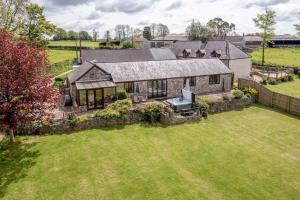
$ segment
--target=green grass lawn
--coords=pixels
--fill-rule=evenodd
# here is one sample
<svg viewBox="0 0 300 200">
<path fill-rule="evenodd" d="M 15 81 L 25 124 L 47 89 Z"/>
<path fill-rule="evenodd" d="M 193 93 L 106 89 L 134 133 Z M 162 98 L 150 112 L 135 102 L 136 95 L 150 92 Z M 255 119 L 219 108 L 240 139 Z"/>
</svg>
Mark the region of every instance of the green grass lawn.
<svg viewBox="0 0 300 200">
<path fill-rule="evenodd" d="M 64 61 L 69 60 L 70 62 L 76 58 L 76 53 L 75 51 L 65 50 L 48 50 L 48 59 L 52 64 L 55 63 L 59 63 Z M 47 70 L 47 74 L 49 74 L 53 76 L 57 76 L 65 72 L 72 70 L 72 64 L 69 64 L 65 63 L 67 64 L 62 64 L 53 66 Z"/>
<path fill-rule="evenodd" d="M 272 90 L 276 92 L 299 98 L 300 98 L 300 80 L 299 78 L 295 78 L 295 81 L 291 82 L 287 82 L 281 83 L 277 85 L 268 85 L 267 87 Z"/>
<path fill-rule="evenodd" d="M 75 48 L 76 44 L 76 41 L 50 41 L 48 46 L 74 46 Z M 99 42 L 89 41 L 82 41 L 82 46 L 85 47 L 95 48 L 99 47 Z M 77 42 L 78 47 L 79 46 L 79 42 Z"/>
<path fill-rule="evenodd" d="M 76 58 L 76 51 L 66 50 L 48 50 L 48 60 L 52 63 L 57 63 L 67 60 L 72 60 Z"/>
<path fill-rule="evenodd" d="M 300 67 L 300 48 L 268 48 L 267 50 L 266 48 L 266 53 L 265 57 L 266 63 L 281 65 L 286 66 L 292 66 L 292 67 L 296 66 Z M 261 49 L 252 53 L 252 59 L 257 62 L 261 63 L 262 59 L 262 51 Z"/>
<path fill-rule="evenodd" d="M 245 200 L 262 199 L 300 199 L 300 119 L 292 116 L 259 106 L 254 106 L 243 110 L 223 113 L 209 116 L 208 120 L 203 122 L 166 127 L 155 127 L 139 124 L 115 128 L 94 129 L 70 134 L 36 137 L 18 137 L 20 143 L 9 149 L 2 147 L 0 154 L 0 198 L 5 199 L 116 199 L 224 199 L 232 200 L 239 199 Z"/>
</svg>

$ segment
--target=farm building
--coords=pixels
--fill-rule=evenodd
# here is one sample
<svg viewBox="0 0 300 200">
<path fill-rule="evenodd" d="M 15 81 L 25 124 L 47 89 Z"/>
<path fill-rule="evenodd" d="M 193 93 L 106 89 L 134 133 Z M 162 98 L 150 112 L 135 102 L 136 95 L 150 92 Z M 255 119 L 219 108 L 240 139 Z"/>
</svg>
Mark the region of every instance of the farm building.
<svg viewBox="0 0 300 200">
<path fill-rule="evenodd" d="M 273 48 L 284 47 L 293 47 L 300 46 L 300 38 L 287 34 L 285 35 L 277 35 L 272 38 L 269 44 L 269 47 L 275 47 Z M 262 38 L 259 36 L 245 36 L 244 39 L 244 47 L 249 48 L 258 48 L 261 46 L 262 42 Z"/>
<path fill-rule="evenodd" d="M 68 75 L 67 82 L 73 102 L 74 107 L 78 107 L 83 110 L 86 110 L 105 107 L 105 105 L 113 101 L 117 90 L 124 89 L 132 99 L 138 98 L 143 101 L 150 99 L 158 99 L 180 97 L 182 90 L 188 81 L 191 91 L 195 94 L 202 94 L 219 92 L 231 90 L 231 86 L 232 72 L 220 60 L 216 59 L 201 59 L 179 60 L 148 61 L 128 62 L 107 63 L 95 62 L 86 62 L 80 67 L 72 72 Z"/>
<path fill-rule="evenodd" d="M 236 80 L 239 78 L 249 78 L 252 66 L 251 57 L 246 53 L 231 43 L 227 41 L 181 41 L 174 43 L 172 50 L 175 55 L 176 55 L 177 59 L 187 59 L 196 58 L 200 59 L 219 58 L 234 74 Z"/>
</svg>

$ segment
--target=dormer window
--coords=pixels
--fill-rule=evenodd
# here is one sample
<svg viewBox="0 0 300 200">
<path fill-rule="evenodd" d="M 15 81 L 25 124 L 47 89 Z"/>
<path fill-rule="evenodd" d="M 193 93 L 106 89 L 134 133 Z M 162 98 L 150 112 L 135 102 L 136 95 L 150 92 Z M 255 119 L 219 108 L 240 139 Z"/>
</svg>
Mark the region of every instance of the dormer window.
<svg viewBox="0 0 300 200">
<path fill-rule="evenodd" d="M 199 49 L 196 53 L 197 57 L 200 58 L 204 57 L 206 55 L 206 51 L 202 49 Z"/>
<path fill-rule="evenodd" d="M 220 58 L 222 53 L 222 51 L 220 50 L 214 50 L 211 54 L 212 57 Z"/>
<path fill-rule="evenodd" d="M 191 54 L 191 49 L 184 49 L 183 52 L 183 56 L 184 58 L 188 58 Z"/>
</svg>

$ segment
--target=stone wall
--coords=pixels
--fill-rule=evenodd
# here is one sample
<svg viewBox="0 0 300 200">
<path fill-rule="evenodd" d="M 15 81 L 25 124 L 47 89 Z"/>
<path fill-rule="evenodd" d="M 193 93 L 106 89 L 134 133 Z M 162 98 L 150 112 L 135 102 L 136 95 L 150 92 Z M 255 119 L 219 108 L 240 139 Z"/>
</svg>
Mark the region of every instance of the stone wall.
<svg viewBox="0 0 300 200">
<path fill-rule="evenodd" d="M 251 104 L 255 103 L 255 97 L 246 97 L 245 95 L 245 97 L 241 99 L 237 99 L 227 100 L 222 102 L 218 102 L 210 104 L 209 111 L 209 113 L 217 113 L 234 110 L 244 108 L 251 105 Z"/>
<path fill-rule="evenodd" d="M 62 120 L 56 121 L 51 124 L 35 126 L 36 127 L 24 128 L 20 128 L 17 132 L 18 135 L 34 135 L 55 134 L 61 134 L 76 131 L 86 130 L 95 128 L 108 127 L 118 126 L 131 124 L 136 123 L 143 121 L 143 115 L 135 111 L 132 111 L 128 113 L 128 115 L 123 119 L 112 119 L 106 120 L 98 118 L 92 117 L 87 117 L 86 119 L 78 121 L 78 123 L 73 127 L 71 127 L 69 123 L 64 120 Z"/>
<path fill-rule="evenodd" d="M 128 114 L 126 118 L 122 119 L 115 119 L 105 120 L 93 117 L 88 117 L 79 121 L 73 128 L 67 121 L 63 120 L 56 121 L 50 124 L 45 125 L 45 124 L 33 127 L 28 128 L 21 128 L 15 132 L 20 135 L 32 135 L 55 134 L 61 134 L 76 131 L 86 130 L 95 128 L 108 127 L 118 126 L 125 125 L 142 122 L 144 121 L 144 117 L 141 113 L 136 110 L 131 110 Z M 215 113 L 233 110 L 243 108 L 250 105 L 255 102 L 255 97 L 249 97 L 251 98 L 235 99 L 228 101 L 214 103 L 210 105 L 209 112 L 211 113 Z M 202 117 L 200 115 L 199 111 L 195 113 L 191 116 L 184 117 L 178 114 L 175 114 L 172 109 L 165 109 L 168 110 L 161 114 L 160 122 L 161 124 L 170 125 L 180 124 L 190 122 L 201 121 Z"/>
</svg>

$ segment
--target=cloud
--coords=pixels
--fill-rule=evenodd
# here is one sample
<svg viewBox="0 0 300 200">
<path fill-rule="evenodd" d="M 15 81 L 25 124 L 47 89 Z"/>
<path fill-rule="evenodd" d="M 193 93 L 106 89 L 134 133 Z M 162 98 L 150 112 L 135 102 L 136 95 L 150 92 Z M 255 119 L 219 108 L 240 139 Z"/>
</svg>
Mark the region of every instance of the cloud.
<svg viewBox="0 0 300 200">
<path fill-rule="evenodd" d="M 46 2 L 48 2 L 54 5 L 63 6 L 74 6 L 84 4 L 90 3 L 91 2 L 95 0 L 49 0 Z"/>
<path fill-rule="evenodd" d="M 129 14 L 137 13 L 149 8 L 152 7 L 153 4 L 160 0 L 104 0 L 104 1 L 99 4 L 100 5 L 96 5 L 96 9 L 103 12 L 121 12 Z"/>
<path fill-rule="evenodd" d="M 166 10 L 171 10 L 179 8 L 183 6 L 183 5 L 181 1 L 177 1 L 175 2 L 174 2 L 165 9 Z"/>
<path fill-rule="evenodd" d="M 90 20 L 95 20 L 100 18 L 102 16 L 97 12 L 93 12 L 85 19 Z"/>
<path fill-rule="evenodd" d="M 265 8 L 268 7 L 280 4 L 287 3 L 291 0 L 263 0 L 265 1 L 259 0 L 253 0 L 255 1 L 250 1 L 249 3 L 249 1 L 244 5 L 242 6 L 245 8 L 250 8 L 254 6 L 261 7 Z"/>
</svg>

